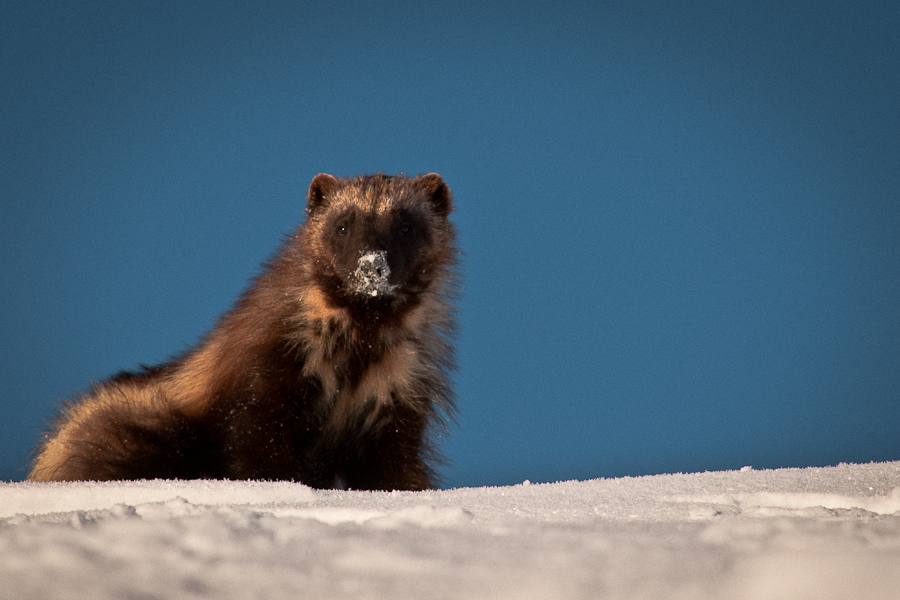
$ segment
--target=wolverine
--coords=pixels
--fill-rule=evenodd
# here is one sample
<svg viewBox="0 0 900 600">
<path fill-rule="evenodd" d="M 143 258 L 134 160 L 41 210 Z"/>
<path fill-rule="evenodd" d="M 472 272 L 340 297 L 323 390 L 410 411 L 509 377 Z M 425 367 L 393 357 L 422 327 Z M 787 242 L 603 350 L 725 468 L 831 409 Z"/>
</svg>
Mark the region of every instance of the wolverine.
<svg viewBox="0 0 900 600">
<path fill-rule="evenodd" d="M 380 174 L 343 178 L 318 174 L 309 185 L 305 221 L 287 237 L 236 303 L 195 347 L 167 363 L 119 374 L 92 386 L 90 391 L 67 402 L 37 451 L 28 479 L 39 481 L 224 478 L 296 481 L 317 488 L 372 490 L 420 490 L 435 486 L 434 461 L 438 459 L 433 441 L 455 408 L 449 377 L 455 365 L 452 343 L 456 330 L 453 303 L 458 294 L 457 259 L 451 192 L 441 176 L 434 173 L 413 177 Z"/>
</svg>

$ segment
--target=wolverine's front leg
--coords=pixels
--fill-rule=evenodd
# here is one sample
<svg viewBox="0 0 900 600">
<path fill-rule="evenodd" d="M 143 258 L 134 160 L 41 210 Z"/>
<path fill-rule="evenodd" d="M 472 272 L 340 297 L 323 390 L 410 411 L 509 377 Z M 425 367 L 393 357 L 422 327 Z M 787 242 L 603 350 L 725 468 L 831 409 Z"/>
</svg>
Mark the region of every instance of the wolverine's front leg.
<svg viewBox="0 0 900 600">
<path fill-rule="evenodd" d="M 409 410 L 393 409 L 381 426 L 365 435 L 355 444 L 345 446 L 345 456 L 339 474 L 346 488 L 361 490 L 422 490 L 434 487 L 433 476 L 424 459 L 428 451 L 423 441 L 426 422 L 424 417 Z"/>
</svg>

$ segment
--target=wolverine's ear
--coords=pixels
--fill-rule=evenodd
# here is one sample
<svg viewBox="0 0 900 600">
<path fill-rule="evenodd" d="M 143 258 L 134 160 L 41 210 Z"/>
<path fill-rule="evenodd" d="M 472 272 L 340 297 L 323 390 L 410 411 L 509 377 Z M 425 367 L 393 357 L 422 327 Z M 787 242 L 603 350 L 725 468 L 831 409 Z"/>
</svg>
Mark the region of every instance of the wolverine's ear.
<svg viewBox="0 0 900 600">
<path fill-rule="evenodd" d="M 439 216 L 446 218 L 452 210 L 452 202 L 450 190 L 440 175 L 436 173 L 430 173 L 420 177 L 420 183 L 424 190 L 429 194 L 435 210 Z"/>
<path fill-rule="evenodd" d="M 310 185 L 307 201 L 307 212 L 311 214 L 324 205 L 327 198 L 333 194 L 339 184 L 338 179 L 328 174 L 322 173 L 314 177 Z"/>
</svg>

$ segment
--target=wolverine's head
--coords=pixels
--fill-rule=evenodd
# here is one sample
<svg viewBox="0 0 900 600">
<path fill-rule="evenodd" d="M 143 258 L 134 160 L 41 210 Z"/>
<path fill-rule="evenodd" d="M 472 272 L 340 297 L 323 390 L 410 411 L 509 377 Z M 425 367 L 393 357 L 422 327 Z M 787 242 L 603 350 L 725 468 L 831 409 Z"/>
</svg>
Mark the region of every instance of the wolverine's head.
<svg viewBox="0 0 900 600">
<path fill-rule="evenodd" d="M 313 254 L 315 279 L 335 305 L 348 307 L 357 306 L 389 308 L 396 311 L 415 302 L 452 261 L 452 228 L 446 219 L 452 209 L 450 192 L 440 175 L 432 174 L 415 177 L 376 175 L 340 179 L 321 173 L 311 181 L 307 203 L 308 222 L 306 242 Z"/>
</svg>

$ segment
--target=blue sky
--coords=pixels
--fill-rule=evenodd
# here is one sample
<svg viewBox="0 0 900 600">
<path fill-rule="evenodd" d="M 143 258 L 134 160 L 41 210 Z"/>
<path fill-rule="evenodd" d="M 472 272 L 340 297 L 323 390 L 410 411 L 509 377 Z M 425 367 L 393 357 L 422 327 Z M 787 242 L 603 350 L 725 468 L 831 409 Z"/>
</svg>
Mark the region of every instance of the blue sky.
<svg viewBox="0 0 900 600">
<path fill-rule="evenodd" d="M 0 7 L 0 245 L 4 282 L 0 289 L 0 479 L 24 478 L 29 452 L 59 400 L 120 369 L 161 361 L 193 344 L 234 300 L 284 234 L 301 220 L 305 191 L 315 173 L 440 172 L 454 192 L 465 263 L 457 381 L 459 416 L 446 445 L 445 485 L 465 486 L 755 467 L 808 466 L 900 458 L 900 8 L 890 2 L 649 3 L 502 3 L 96 2 L 12 2 Z"/>
</svg>

